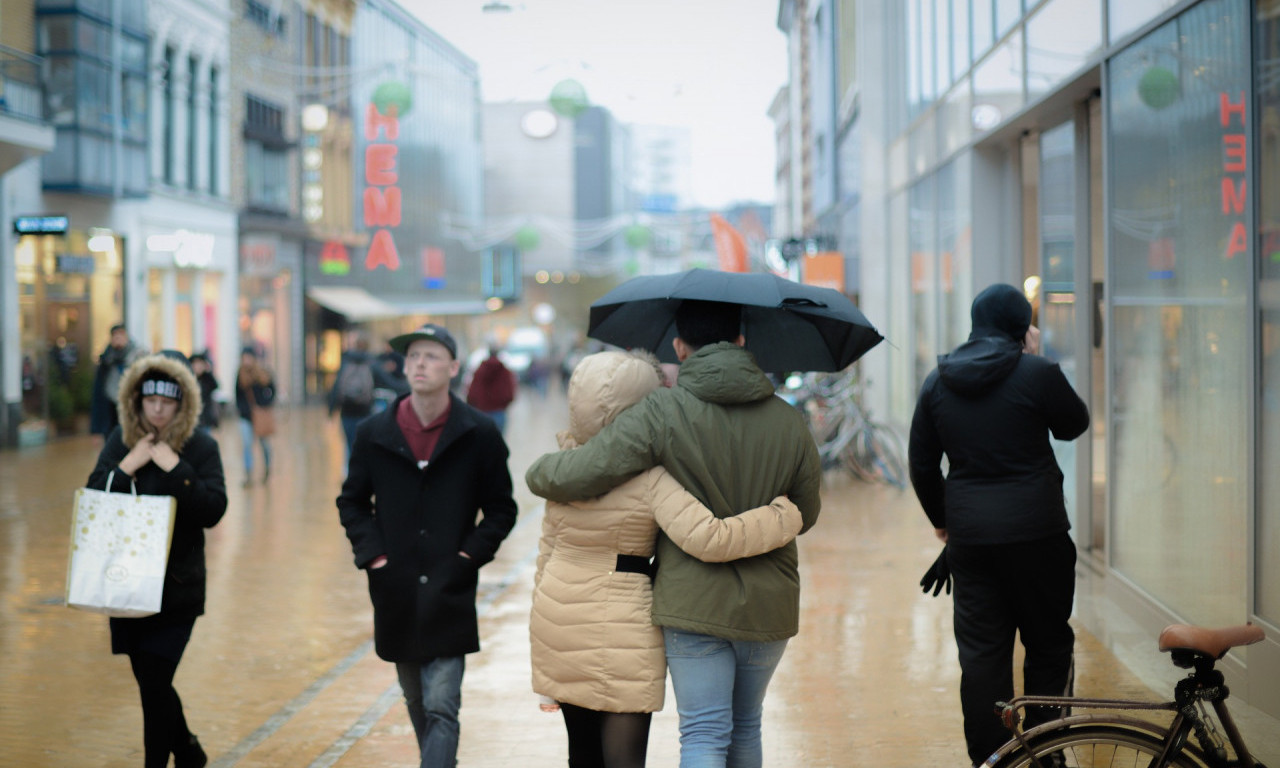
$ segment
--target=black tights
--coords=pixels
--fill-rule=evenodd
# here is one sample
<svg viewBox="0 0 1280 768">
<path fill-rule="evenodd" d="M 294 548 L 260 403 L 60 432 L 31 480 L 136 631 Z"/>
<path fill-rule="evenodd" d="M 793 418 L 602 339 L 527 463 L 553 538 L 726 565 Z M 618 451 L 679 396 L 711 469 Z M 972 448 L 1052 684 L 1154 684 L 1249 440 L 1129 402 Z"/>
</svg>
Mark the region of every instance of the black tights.
<svg viewBox="0 0 1280 768">
<path fill-rule="evenodd" d="M 172 684 L 178 662 L 152 653 L 138 651 L 128 655 L 139 688 L 143 713 L 145 760 L 145 768 L 167 768 L 170 753 L 181 749 L 190 742 L 191 735 L 184 717 L 181 701 Z"/>
<path fill-rule="evenodd" d="M 569 751 L 569 768 L 644 768 L 651 717 L 651 713 L 617 713 L 592 710 L 565 703 L 560 704 L 568 733 Z"/>
</svg>

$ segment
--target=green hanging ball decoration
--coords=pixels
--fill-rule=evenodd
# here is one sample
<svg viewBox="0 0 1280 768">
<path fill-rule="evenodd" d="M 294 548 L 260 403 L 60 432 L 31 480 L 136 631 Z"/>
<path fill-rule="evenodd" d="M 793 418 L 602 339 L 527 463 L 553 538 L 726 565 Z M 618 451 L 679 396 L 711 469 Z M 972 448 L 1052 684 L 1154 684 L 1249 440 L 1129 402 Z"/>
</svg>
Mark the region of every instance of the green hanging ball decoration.
<svg viewBox="0 0 1280 768">
<path fill-rule="evenodd" d="M 380 114 L 389 115 L 389 108 L 395 106 L 395 116 L 399 119 L 403 119 L 409 111 L 412 105 L 412 92 L 405 83 L 398 81 L 387 81 L 378 85 L 373 94 L 372 101 Z"/>
<path fill-rule="evenodd" d="M 648 247 L 651 241 L 651 234 L 649 228 L 638 224 L 634 224 L 625 229 L 624 239 L 627 246 L 634 250 L 640 250 Z"/>
<path fill-rule="evenodd" d="M 1141 78 L 1138 85 L 1138 93 L 1144 104 L 1153 109 L 1158 110 L 1166 108 L 1175 102 L 1179 96 L 1179 83 L 1177 75 L 1166 67 L 1153 66 L 1146 71 Z"/>
<path fill-rule="evenodd" d="M 625 261 L 623 265 L 623 273 L 629 277 L 636 276 L 640 270 L 640 264 L 638 259 L 633 258 Z"/>
<path fill-rule="evenodd" d="M 556 113 L 569 118 L 575 118 L 588 108 L 589 103 L 585 87 L 575 79 L 566 79 L 554 84 L 549 99 L 550 106 Z"/>
<path fill-rule="evenodd" d="M 514 241 L 517 247 L 523 251 L 531 251 L 537 248 L 540 243 L 540 234 L 537 229 L 529 225 L 524 225 L 514 234 Z"/>
</svg>

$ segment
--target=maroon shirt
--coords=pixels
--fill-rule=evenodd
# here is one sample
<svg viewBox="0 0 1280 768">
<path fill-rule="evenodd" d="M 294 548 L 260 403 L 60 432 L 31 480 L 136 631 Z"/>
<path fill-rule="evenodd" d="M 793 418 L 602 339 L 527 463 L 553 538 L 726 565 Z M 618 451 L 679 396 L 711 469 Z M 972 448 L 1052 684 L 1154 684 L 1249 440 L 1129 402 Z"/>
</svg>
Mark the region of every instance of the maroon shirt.
<svg viewBox="0 0 1280 768">
<path fill-rule="evenodd" d="M 429 459 L 436 445 L 451 411 L 451 401 L 442 414 L 430 423 L 424 426 L 412 408 L 411 397 L 406 397 L 400 403 L 397 409 L 396 420 L 410 448 L 420 465 L 424 465 Z"/>
</svg>

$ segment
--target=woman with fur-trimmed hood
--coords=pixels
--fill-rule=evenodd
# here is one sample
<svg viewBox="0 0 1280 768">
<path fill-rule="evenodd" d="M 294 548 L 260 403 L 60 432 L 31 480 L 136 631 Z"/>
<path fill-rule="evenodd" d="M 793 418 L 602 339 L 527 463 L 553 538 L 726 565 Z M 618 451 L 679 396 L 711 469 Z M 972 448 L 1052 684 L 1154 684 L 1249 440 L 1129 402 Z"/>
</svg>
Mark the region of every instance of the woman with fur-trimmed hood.
<svg viewBox="0 0 1280 768">
<path fill-rule="evenodd" d="M 185 721 L 180 698 L 171 683 L 197 617 L 205 612 L 204 529 L 218 524 L 228 505 L 218 443 L 206 430 L 197 428 L 201 406 L 201 390 L 184 356 L 174 353 L 149 355 L 133 363 L 121 377 L 118 400 L 120 423 L 108 436 L 88 481 L 89 488 L 107 488 L 114 492 L 169 496 L 176 498 L 176 512 L 160 613 L 142 618 L 110 618 L 112 653 L 128 655 L 140 691 L 143 713 L 146 768 L 164 768 L 173 753 L 177 768 L 200 768 L 208 759 Z"/>
</svg>

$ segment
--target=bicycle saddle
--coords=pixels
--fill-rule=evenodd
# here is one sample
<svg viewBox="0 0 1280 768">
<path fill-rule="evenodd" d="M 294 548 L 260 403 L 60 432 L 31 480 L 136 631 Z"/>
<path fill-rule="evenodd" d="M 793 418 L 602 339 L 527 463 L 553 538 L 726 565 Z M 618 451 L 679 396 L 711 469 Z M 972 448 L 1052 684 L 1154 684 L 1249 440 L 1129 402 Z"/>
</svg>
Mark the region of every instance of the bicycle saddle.
<svg viewBox="0 0 1280 768">
<path fill-rule="evenodd" d="M 1159 635 L 1159 651 L 1167 652 L 1189 651 L 1204 654 L 1215 659 L 1221 659 L 1227 651 L 1234 647 L 1248 645 L 1259 642 L 1265 638 L 1263 630 L 1258 626 L 1249 624 L 1218 629 L 1213 629 L 1181 624 L 1174 624 L 1165 628 Z"/>
</svg>

